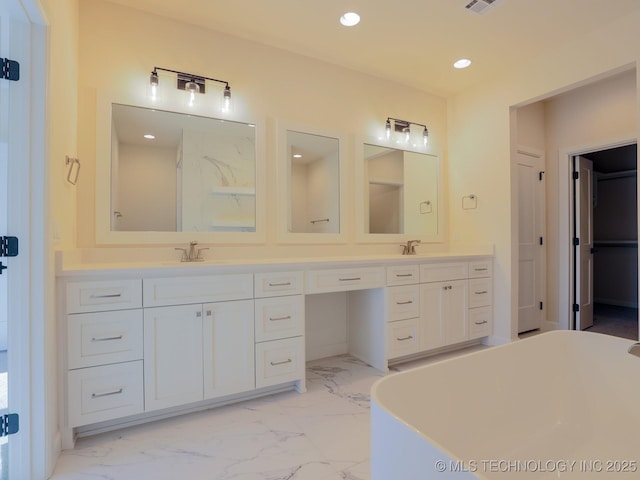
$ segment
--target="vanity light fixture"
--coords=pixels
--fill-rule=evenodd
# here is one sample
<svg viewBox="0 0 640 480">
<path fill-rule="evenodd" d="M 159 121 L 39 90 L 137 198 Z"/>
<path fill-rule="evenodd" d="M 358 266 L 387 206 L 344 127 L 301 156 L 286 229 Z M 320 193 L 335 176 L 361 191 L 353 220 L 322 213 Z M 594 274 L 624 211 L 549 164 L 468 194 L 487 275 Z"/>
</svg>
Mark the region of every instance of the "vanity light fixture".
<svg viewBox="0 0 640 480">
<path fill-rule="evenodd" d="M 426 125 L 414 122 L 388 117 L 385 124 L 386 139 L 390 141 L 392 134 L 392 129 L 391 124 L 393 121 L 393 131 L 401 135 L 402 140 L 398 139 L 398 143 L 404 142 L 409 143 L 411 139 L 411 125 L 415 125 L 423 128 L 423 143 L 426 147 L 428 143 L 428 130 Z"/>
<path fill-rule="evenodd" d="M 151 94 L 152 100 L 156 100 L 159 83 L 159 78 L 158 71 L 162 71 L 176 74 L 176 78 L 177 82 L 176 87 L 180 90 L 184 90 L 188 95 L 188 102 L 191 107 L 195 104 L 198 93 L 205 94 L 207 81 L 221 83 L 225 85 L 223 92 L 222 109 L 223 112 L 229 112 L 231 107 L 231 92 L 229 82 L 222 80 L 178 71 L 155 66 L 150 76 Z"/>
<path fill-rule="evenodd" d="M 151 134 L 145 134 L 142 136 L 146 139 L 152 140 L 156 138 L 155 135 Z"/>
<path fill-rule="evenodd" d="M 293 154 L 293 158 L 298 158 L 296 159 L 302 158 L 302 155 L 300 154 Z"/>
</svg>

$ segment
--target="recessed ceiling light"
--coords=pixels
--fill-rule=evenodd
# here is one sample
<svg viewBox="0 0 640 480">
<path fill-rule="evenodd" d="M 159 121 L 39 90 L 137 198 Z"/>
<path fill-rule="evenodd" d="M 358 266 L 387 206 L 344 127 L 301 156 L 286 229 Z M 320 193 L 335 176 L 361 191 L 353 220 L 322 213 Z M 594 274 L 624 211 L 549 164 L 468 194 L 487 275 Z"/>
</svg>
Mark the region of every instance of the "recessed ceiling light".
<svg viewBox="0 0 640 480">
<path fill-rule="evenodd" d="M 151 134 L 145 134 L 144 137 L 146 139 L 155 139 L 155 136 Z"/>
<path fill-rule="evenodd" d="M 463 69 L 469 67 L 472 63 L 470 59 L 464 58 L 458 60 L 453 64 L 454 68 L 459 69 Z"/>
<path fill-rule="evenodd" d="M 296 158 L 302 158 L 302 155 L 300 154 L 294 154 L 293 157 Z"/>
<path fill-rule="evenodd" d="M 345 26 L 349 27 L 357 25 L 360 21 L 360 17 L 357 13 L 351 12 L 350 12 L 343 14 L 340 18 L 340 23 Z"/>
</svg>

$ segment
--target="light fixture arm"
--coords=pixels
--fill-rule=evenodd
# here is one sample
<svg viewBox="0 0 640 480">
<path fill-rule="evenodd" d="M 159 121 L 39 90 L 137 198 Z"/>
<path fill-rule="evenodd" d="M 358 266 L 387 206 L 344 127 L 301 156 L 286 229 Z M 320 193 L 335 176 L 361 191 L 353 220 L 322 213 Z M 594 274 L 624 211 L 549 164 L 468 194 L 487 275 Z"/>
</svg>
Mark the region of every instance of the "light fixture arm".
<svg viewBox="0 0 640 480">
<path fill-rule="evenodd" d="M 224 84 L 226 90 L 231 89 L 228 81 L 218 79 L 204 76 L 200 75 L 195 75 L 188 73 L 175 70 L 158 67 L 154 66 L 152 73 L 152 78 L 157 78 L 157 72 L 158 70 L 177 74 L 179 79 L 181 75 L 183 78 L 192 79 L 193 81 L 202 80 L 207 80 L 215 82 Z"/>
</svg>

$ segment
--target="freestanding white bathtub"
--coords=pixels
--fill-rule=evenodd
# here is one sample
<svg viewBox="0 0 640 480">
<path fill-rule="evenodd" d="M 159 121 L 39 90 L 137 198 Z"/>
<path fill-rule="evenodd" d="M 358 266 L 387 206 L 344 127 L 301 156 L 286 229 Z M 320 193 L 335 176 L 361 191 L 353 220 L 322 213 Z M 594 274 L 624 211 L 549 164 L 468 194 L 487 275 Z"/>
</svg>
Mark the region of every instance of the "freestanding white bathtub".
<svg viewBox="0 0 640 480">
<path fill-rule="evenodd" d="M 619 480 L 640 478 L 640 358 L 627 353 L 632 341 L 595 333 L 568 331 L 555 331 L 385 377 L 372 387 L 371 434 L 371 480 L 424 480 L 433 478 L 462 479 L 489 479 L 614 478 Z"/>
</svg>

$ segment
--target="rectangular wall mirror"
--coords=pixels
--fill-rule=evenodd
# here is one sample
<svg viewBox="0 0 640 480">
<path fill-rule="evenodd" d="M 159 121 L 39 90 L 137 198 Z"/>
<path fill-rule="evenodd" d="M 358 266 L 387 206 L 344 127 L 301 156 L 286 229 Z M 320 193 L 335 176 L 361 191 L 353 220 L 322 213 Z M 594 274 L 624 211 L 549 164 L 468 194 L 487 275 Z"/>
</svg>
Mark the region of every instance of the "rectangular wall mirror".
<svg viewBox="0 0 640 480">
<path fill-rule="evenodd" d="M 426 242 L 435 242 L 442 241 L 441 185 L 439 160 L 437 156 L 421 152 L 401 149 L 367 143 L 363 143 L 357 170 L 358 174 L 358 237 L 361 241 L 384 242 L 405 241 L 409 239 L 419 239 Z"/>
<path fill-rule="evenodd" d="M 281 121 L 278 124 L 278 150 L 279 240 L 288 243 L 327 242 L 340 241 L 344 236 L 344 200 L 342 196 L 344 181 L 344 170 L 341 164 L 344 160 L 345 139 L 339 133 Z"/>
<path fill-rule="evenodd" d="M 201 116 L 109 101 L 105 101 L 98 114 L 109 118 L 98 122 L 103 131 L 98 131 L 97 219 L 98 237 L 109 243 L 145 242 L 155 239 L 167 241 L 175 235 L 215 242 L 227 241 L 247 235 L 254 236 L 258 230 L 257 194 L 260 190 L 258 183 L 258 128 L 256 124 Z"/>
</svg>

